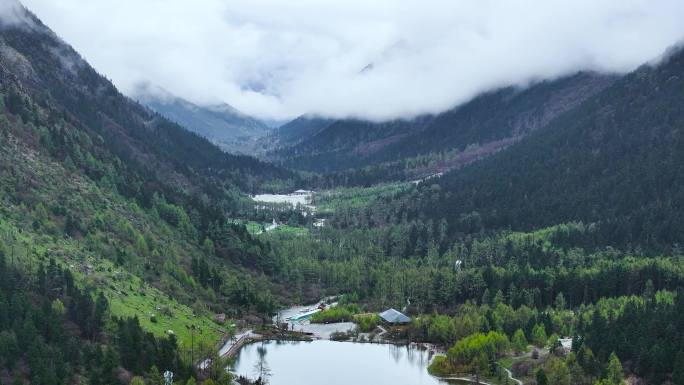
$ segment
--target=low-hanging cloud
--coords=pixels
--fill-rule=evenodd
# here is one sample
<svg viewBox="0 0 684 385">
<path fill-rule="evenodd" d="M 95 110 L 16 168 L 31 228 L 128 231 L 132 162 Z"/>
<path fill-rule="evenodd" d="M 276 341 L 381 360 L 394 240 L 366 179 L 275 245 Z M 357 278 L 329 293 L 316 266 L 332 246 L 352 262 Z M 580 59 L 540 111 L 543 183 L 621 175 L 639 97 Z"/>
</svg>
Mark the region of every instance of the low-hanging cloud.
<svg viewBox="0 0 684 385">
<path fill-rule="evenodd" d="M 652 59 L 684 37 L 684 0 L 372 0 L 211 0 L 24 0 L 24 4 L 75 48 L 101 72 L 113 80 L 124 93 L 133 94 L 141 83 L 153 84 L 199 104 L 226 102 L 244 112 L 264 118 L 286 119 L 306 112 L 331 117 L 358 117 L 377 120 L 412 117 L 421 114 L 439 112 L 466 101 L 481 92 L 505 85 L 524 85 L 536 80 L 553 78 L 581 70 L 624 73 Z"/>
<path fill-rule="evenodd" d="M 32 22 L 27 16 L 24 8 L 18 0 L 3 0 L 0 4 L 0 27 L 7 26 L 25 25 L 30 27 L 34 26 Z"/>
</svg>

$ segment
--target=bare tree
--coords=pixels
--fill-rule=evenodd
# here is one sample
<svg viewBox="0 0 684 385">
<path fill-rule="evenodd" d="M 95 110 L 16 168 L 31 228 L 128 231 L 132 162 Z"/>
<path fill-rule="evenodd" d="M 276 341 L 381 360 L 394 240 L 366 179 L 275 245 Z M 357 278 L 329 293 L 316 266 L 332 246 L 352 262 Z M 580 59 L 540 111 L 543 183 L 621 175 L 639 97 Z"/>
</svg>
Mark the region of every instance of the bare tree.
<svg viewBox="0 0 684 385">
<path fill-rule="evenodd" d="M 267 349 L 263 346 L 263 342 L 261 346 L 257 347 L 257 352 L 259 356 L 259 360 L 255 363 L 254 368 L 254 372 L 258 377 L 260 384 L 268 384 L 268 378 L 272 376 L 272 373 L 267 363 L 266 358 Z"/>
</svg>

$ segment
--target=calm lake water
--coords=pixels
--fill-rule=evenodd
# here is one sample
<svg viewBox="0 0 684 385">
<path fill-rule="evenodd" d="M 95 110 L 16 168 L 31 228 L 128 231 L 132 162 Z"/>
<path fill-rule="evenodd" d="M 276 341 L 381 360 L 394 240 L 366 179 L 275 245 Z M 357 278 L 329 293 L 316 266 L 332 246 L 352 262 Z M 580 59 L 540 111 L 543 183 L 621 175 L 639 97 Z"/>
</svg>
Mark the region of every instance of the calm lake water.
<svg viewBox="0 0 684 385">
<path fill-rule="evenodd" d="M 269 385 L 436 385 L 449 383 L 437 379 L 428 374 L 427 369 L 431 353 L 412 347 L 377 344 L 367 344 L 320 340 L 311 342 L 269 341 L 246 345 L 237 356 L 232 372 L 252 378 L 257 378 L 260 359 L 264 362 L 271 372 Z"/>
</svg>

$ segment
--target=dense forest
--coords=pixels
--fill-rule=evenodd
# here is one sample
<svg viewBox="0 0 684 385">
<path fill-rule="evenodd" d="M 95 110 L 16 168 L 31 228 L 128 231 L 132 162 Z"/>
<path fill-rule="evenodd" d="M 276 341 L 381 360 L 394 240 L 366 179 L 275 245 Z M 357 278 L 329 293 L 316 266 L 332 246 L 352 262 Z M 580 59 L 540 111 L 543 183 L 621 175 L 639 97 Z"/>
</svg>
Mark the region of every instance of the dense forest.
<svg viewBox="0 0 684 385">
<path fill-rule="evenodd" d="M 455 169 L 496 152 L 532 132 L 545 127 L 556 117 L 574 108 L 612 84 L 615 80 L 614 76 L 580 73 L 552 81 L 540 82 L 525 88 L 509 87 L 486 93 L 461 106 L 433 116 L 423 116 L 410 120 L 401 120 L 377 123 L 360 120 L 331 120 L 302 117 L 276 130 L 274 142 L 279 146 L 273 155 L 289 167 L 320 172 L 334 172 L 355 175 L 358 168 L 373 170 L 377 180 L 398 180 L 415 179 L 439 172 Z M 430 160 L 427 164 L 418 165 L 402 162 L 410 158 L 417 159 L 426 158 Z M 399 165 L 410 170 L 407 175 L 398 174 L 395 170 Z"/>
<path fill-rule="evenodd" d="M 570 221 L 598 223 L 598 244 L 664 250 L 684 240 L 681 209 L 683 200 L 682 191 L 683 140 L 680 128 L 684 121 L 681 106 L 684 53 L 676 50 L 658 66 L 646 66 L 625 77 L 593 99 L 557 119 L 545 130 L 524 140 L 513 148 L 456 173 L 441 178 L 437 184 L 424 186 L 420 193 L 421 206 L 414 211 L 413 216 L 427 215 L 434 218 L 448 217 L 452 233 L 469 231 L 473 221 L 484 229 L 502 229 L 527 230 Z"/>
<path fill-rule="evenodd" d="M 218 343 L 231 333 L 231 327 L 212 322 L 215 313 L 227 313 L 230 317 L 267 316 L 288 295 L 263 274 L 271 270 L 271 246 L 252 236 L 233 219 L 254 208 L 247 194 L 258 186 L 260 192 L 290 187 L 298 177 L 295 173 L 246 157 L 226 154 L 207 141 L 124 97 L 34 16 L 25 11 L 24 24 L 0 26 L 0 178 L 0 239 L 2 256 L 11 261 L 13 278 L 28 285 L 7 288 L 21 291 L 36 310 L 29 314 L 12 311 L 6 329 L 21 328 L 25 319 L 41 319 L 40 328 L 46 328 L 45 321 L 64 319 L 64 325 L 57 321 L 59 340 L 36 332 L 38 351 L 22 357 L 8 350 L 18 361 L 2 365 L 2 383 L 73 383 L 79 378 L 102 384 L 129 383 L 131 376 L 119 378 L 122 370 L 155 384 L 161 381 L 156 369 L 173 371 L 183 383 L 194 374 L 196 361 L 212 354 Z M 58 260 L 59 272 L 69 282 L 52 282 L 46 299 L 33 283 L 43 280 L 40 264 Z M 196 376 L 226 382 L 222 369 L 213 368 Z M 98 309 L 97 320 L 83 313 L 72 314 L 70 306 Z M 58 317 L 48 312 L 57 299 L 68 309 Z M 2 296 L 3 302 L 15 307 L 15 291 Z M 36 363 L 52 352 L 57 358 L 66 357 L 51 363 Z M 13 349 L 12 337 L 5 334 L 8 349 Z M 117 348 L 116 338 L 127 338 Z"/>
<path fill-rule="evenodd" d="M 108 301 L 101 291 L 98 295 L 90 288 L 80 288 L 70 270 L 61 267 L 51 258 L 46 265 L 41 263 L 33 272 L 25 271 L 8 263 L 4 246 L 0 245 L 0 366 L 4 369 L 0 375 L 0 380 L 8 384 L 23 384 L 26 379 L 32 384 L 50 385 L 67 384 L 84 381 L 90 384 L 115 384 L 123 381 L 137 383 L 145 376 L 150 384 L 159 385 L 163 384 L 160 368 L 173 371 L 181 383 L 195 375 L 194 369 L 181 359 L 176 338 L 172 334 L 161 338 L 143 330 L 137 318 L 118 318 L 111 315 Z M 227 384 L 225 376 L 213 379 Z"/>
</svg>

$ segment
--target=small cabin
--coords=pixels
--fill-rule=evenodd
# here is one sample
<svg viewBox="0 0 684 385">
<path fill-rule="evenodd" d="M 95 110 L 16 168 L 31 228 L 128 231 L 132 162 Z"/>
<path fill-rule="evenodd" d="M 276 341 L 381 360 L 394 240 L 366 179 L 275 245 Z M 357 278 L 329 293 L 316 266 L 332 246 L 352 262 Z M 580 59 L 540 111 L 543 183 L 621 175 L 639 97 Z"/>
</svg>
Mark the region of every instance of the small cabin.
<svg viewBox="0 0 684 385">
<path fill-rule="evenodd" d="M 223 325 L 226 321 L 226 316 L 224 313 L 214 314 L 214 322 L 217 322 L 215 323 Z"/>
<path fill-rule="evenodd" d="M 402 313 L 392 308 L 385 311 L 379 314 L 380 317 L 384 323 L 391 325 L 404 325 L 411 322 L 411 318 Z"/>
</svg>

